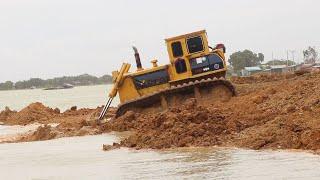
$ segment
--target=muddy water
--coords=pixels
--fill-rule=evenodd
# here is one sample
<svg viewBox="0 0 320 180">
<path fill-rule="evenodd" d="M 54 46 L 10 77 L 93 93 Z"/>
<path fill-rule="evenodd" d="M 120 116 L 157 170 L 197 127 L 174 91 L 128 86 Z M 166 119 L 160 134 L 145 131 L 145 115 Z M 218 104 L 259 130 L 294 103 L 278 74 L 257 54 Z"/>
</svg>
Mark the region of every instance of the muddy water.
<svg viewBox="0 0 320 180">
<path fill-rule="evenodd" d="M 0 144 L 0 179 L 169 179 L 183 178 L 200 179 L 204 178 L 215 179 L 293 179 L 297 178 L 306 179 L 317 179 L 320 175 L 320 157 L 312 154 L 291 152 L 258 151 L 218 148 L 191 148 L 161 151 L 154 151 L 142 150 L 138 151 L 126 149 L 122 149 L 105 152 L 101 150 L 102 143 L 111 143 L 117 140 L 120 135 L 112 134 L 106 135 L 66 138 L 40 142 L 9 144 Z"/>
<path fill-rule="evenodd" d="M 0 91 L 0 110 L 4 110 L 7 105 L 10 109 L 19 110 L 34 102 L 41 102 L 46 105 L 54 108 L 57 107 L 64 111 L 65 110 L 73 106 L 83 107 L 94 108 L 100 105 L 105 104 L 108 92 L 112 85 L 100 85 L 96 86 L 84 86 L 76 87 L 72 89 L 52 90 L 33 89 L 27 90 L 2 91 Z M 115 98 L 112 105 L 116 106 L 119 102 L 119 98 Z"/>
<path fill-rule="evenodd" d="M 0 179 L 179 179 L 183 178 L 192 179 L 200 179 L 204 178 L 213 179 L 318 179 L 320 176 L 320 156 L 310 154 L 305 152 L 275 151 L 256 151 L 236 149 L 216 148 L 189 148 L 161 151 L 142 150 L 138 151 L 126 149 L 124 148 L 106 152 L 102 151 L 102 144 L 109 144 L 120 139 L 121 134 L 104 134 L 106 135 L 79 137 L 65 138 L 47 141 L 10 144 L 0 144 Z M 0 91 L 0 110 L 7 106 L 18 110 L 32 102 L 39 101 L 52 107 L 58 107 L 63 110 L 75 105 L 79 107 L 95 107 L 104 103 L 107 86 L 91 86 L 87 87 L 77 87 L 73 89 L 54 91 L 31 90 L 17 91 Z M 7 134 L 12 134 L 23 131 L 30 130 L 26 128 L 8 127 L 0 126 L 0 135 Z"/>
<path fill-rule="evenodd" d="M 12 126 L 0 126 L 0 137 L 3 136 L 9 135 L 13 135 L 19 133 L 25 133 L 29 131 L 35 130 L 40 124 L 30 124 L 32 125 L 24 126 L 18 126 L 20 125 Z"/>
</svg>

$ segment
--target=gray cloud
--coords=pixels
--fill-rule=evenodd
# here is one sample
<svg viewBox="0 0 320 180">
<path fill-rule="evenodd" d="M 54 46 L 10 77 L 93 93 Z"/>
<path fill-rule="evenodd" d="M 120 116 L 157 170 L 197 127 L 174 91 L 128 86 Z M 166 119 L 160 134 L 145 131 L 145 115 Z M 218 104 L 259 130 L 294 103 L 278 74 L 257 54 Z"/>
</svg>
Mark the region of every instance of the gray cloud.
<svg viewBox="0 0 320 180">
<path fill-rule="evenodd" d="M 285 58 L 287 49 L 296 50 L 296 58 L 302 59 L 301 51 L 309 45 L 320 47 L 320 24 L 318 18 L 320 14 L 318 10 L 320 6 L 320 1 L 312 0 L 265 0 L 261 1 L 251 0 L 233 0 L 171 1 L 167 0 L 155 1 L 139 0 L 135 1 L 77 0 L 1 0 L 0 5 L 0 60 L 1 66 L 0 81 L 28 79 L 32 77 L 47 78 L 64 75 L 73 75 L 85 73 L 100 75 L 108 73 L 119 68 L 123 60 L 134 63 L 132 54 L 131 45 L 135 45 L 140 49 L 144 66 L 150 66 L 149 60 L 156 58 L 162 63 L 168 63 L 164 38 L 206 28 L 211 45 L 222 42 L 227 46 L 229 54 L 235 51 L 246 49 L 251 49 L 265 54 L 267 59 L 271 58 L 272 51 L 276 58 Z"/>
</svg>

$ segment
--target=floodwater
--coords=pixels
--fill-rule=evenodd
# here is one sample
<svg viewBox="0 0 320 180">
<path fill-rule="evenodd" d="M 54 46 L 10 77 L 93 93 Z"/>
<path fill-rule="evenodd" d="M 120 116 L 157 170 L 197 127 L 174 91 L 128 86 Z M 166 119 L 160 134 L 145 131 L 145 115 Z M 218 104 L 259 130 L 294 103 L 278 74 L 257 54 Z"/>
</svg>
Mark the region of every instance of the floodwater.
<svg viewBox="0 0 320 180">
<path fill-rule="evenodd" d="M 115 179 L 320 179 L 320 156 L 304 152 L 280 151 L 259 151 L 213 147 L 209 148 L 183 148 L 167 150 L 135 150 L 123 148 L 106 152 L 102 150 L 102 144 L 111 144 L 118 141 L 125 134 L 112 133 L 95 136 L 75 137 L 64 138 L 47 141 L 5 144 L 0 144 L 0 179 Z M 0 109 L 8 106 L 18 110 L 30 103 L 36 101 L 44 102 L 44 104 L 62 109 L 66 109 L 74 105 L 81 107 L 95 107 L 104 103 L 106 96 L 106 89 L 110 86 L 89 86 L 87 87 L 77 87 L 73 89 L 52 91 L 33 90 L 5 91 L 0 92 Z M 11 134 L 19 131 L 17 127 L 0 126 L 0 135 Z M 27 128 L 21 128 L 19 132 L 30 130 Z"/>
<path fill-rule="evenodd" d="M 59 109 L 63 111 L 73 106 L 77 106 L 79 108 L 95 108 L 102 105 L 106 103 L 108 95 L 108 90 L 111 89 L 111 85 L 98 85 L 96 86 L 85 86 L 75 87 L 71 89 L 51 90 L 34 89 L 22 90 L 4 91 L 0 91 L 0 110 L 4 110 L 6 106 L 14 110 L 20 110 L 25 107 L 31 103 L 36 102 L 40 102 L 50 107 L 54 108 L 58 107 Z M 119 103 L 119 99 L 116 97 L 113 101 L 112 105 L 115 106 Z"/>
</svg>

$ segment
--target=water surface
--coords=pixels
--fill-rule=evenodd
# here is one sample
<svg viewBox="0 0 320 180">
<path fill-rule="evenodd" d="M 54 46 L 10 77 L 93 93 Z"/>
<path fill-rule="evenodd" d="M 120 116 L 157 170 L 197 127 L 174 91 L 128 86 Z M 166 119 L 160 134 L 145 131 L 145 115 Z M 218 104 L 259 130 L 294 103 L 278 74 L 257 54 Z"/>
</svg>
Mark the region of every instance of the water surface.
<svg viewBox="0 0 320 180">
<path fill-rule="evenodd" d="M 103 143 L 111 144 L 113 142 L 118 140 L 119 135 L 115 134 L 104 134 L 106 135 L 79 137 L 65 138 L 47 141 L 10 144 L 0 144 L 0 179 L 179 179 L 183 178 L 192 179 L 201 179 L 205 178 L 212 179 L 318 179 L 320 176 L 320 157 L 318 156 L 306 153 L 263 151 L 256 151 L 235 149 L 217 148 L 186 148 L 171 150 L 160 151 L 142 150 L 137 151 L 124 148 L 106 152 L 101 150 Z"/>
<path fill-rule="evenodd" d="M 7 106 L 14 110 L 20 110 L 25 107 L 31 103 L 36 102 L 40 102 L 44 104 L 53 108 L 57 107 L 64 111 L 64 110 L 68 109 L 73 106 L 76 106 L 80 108 L 94 108 L 102 105 L 106 103 L 107 99 L 108 92 L 111 88 L 111 85 L 98 85 L 96 86 L 83 86 L 75 87 L 71 89 L 52 90 L 32 89 L 22 90 L 0 91 L 0 110 L 3 110 Z M 113 101 L 112 105 L 115 106 L 119 103 L 119 99 L 116 97 Z"/>
</svg>

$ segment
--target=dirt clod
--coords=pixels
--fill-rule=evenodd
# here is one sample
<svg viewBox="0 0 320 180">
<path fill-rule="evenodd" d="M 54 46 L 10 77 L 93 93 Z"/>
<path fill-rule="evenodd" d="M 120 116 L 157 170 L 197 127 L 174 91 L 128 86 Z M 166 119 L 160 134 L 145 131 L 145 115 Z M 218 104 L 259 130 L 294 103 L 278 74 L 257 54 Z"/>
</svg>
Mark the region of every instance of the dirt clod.
<svg viewBox="0 0 320 180">
<path fill-rule="evenodd" d="M 73 106 L 69 109 L 72 111 L 76 111 L 77 110 L 77 106 Z"/>
</svg>

